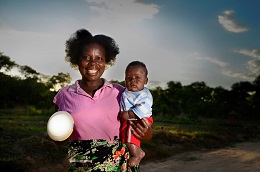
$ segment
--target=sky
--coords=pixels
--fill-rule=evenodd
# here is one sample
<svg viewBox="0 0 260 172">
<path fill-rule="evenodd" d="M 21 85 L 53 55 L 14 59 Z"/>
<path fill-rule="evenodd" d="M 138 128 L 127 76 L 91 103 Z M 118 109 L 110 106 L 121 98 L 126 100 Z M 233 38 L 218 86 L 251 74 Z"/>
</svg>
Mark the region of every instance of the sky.
<svg viewBox="0 0 260 172">
<path fill-rule="evenodd" d="M 93 35 L 104 34 L 115 39 L 120 49 L 120 53 L 117 57 L 115 65 L 106 70 L 103 77 L 109 80 L 124 81 L 124 69 L 130 61 L 138 60 L 144 62 L 148 68 L 149 88 L 153 88 L 159 86 L 164 88 L 169 81 L 179 82 L 183 85 L 188 85 L 194 82 L 205 82 L 207 86 L 214 88 L 220 86 L 230 90 L 232 84 L 242 81 L 252 82 L 260 73 L 260 0 L 254 0 L 150 0 L 43 0 L 0 0 L 0 51 L 20 65 L 26 65 L 43 74 L 50 75 L 56 75 L 61 72 L 70 74 L 73 82 L 81 78 L 79 72 L 71 68 L 65 60 L 65 42 L 76 30 L 84 28 L 90 31 Z"/>
</svg>

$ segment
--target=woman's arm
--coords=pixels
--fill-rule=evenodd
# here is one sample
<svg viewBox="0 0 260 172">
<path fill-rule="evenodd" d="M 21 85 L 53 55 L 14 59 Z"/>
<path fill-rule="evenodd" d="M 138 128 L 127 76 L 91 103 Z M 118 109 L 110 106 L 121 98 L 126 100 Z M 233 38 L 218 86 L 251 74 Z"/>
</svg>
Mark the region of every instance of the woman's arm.
<svg viewBox="0 0 260 172">
<path fill-rule="evenodd" d="M 54 104 L 54 108 L 55 112 L 57 112 L 59 108 L 57 104 Z"/>
</svg>

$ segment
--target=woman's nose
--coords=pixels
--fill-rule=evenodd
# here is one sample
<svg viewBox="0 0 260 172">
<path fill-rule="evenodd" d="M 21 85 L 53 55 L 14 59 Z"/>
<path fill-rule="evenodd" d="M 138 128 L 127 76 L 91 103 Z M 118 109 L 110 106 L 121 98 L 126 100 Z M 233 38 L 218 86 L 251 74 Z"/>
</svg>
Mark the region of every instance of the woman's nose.
<svg viewBox="0 0 260 172">
<path fill-rule="evenodd" d="M 90 59 L 89 64 L 92 65 L 96 64 L 96 60 L 94 59 Z"/>
</svg>

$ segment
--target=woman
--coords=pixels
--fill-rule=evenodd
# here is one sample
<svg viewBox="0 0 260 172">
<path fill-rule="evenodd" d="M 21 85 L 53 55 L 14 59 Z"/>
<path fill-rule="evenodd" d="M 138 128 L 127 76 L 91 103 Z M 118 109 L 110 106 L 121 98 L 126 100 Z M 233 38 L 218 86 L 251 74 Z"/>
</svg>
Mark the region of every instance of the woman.
<svg viewBox="0 0 260 172">
<path fill-rule="evenodd" d="M 121 85 L 109 83 L 106 79 L 101 77 L 106 68 L 113 65 L 116 59 L 116 55 L 119 54 L 119 49 L 114 40 L 110 37 L 103 35 L 93 35 L 84 28 L 75 32 L 66 42 L 66 60 L 70 63 L 72 67 L 77 67 L 82 77 L 81 80 L 76 81 L 75 84 L 62 88 L 54 98 L 54 103 L 56 104 L 59 111 L 66 111 L 70 113 L 74 120 L 74 130 L 70 138 L 71 143 L 68 152 L 70 164 L 70 171 L 139 171 L 138 165 L 128 170 L 127 165 L 127 161 L 129 158 L 129 153 L 127 147 L 119 141 L 119 134 L 120 122 L 118 116 L 120 112 L 120 108 L 119 104 L 121 95 L 124 89 Z M 144 141 L 150 140 L 152 136 L 152 132 L 151 127 L 147 119 L 142 119 L 136 123 L 130 122 L 134 136 Z"/>
</svg>

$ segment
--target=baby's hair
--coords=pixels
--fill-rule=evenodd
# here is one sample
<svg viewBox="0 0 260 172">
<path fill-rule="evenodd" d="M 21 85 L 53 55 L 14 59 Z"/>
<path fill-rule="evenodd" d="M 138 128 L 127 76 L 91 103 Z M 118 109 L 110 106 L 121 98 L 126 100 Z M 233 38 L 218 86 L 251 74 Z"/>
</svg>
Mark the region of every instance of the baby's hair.
<svg viewBox="0 0 260 172">
<path fill-rule="evenodd" d="M 126 68 L 125 71 L 126 73 L 128 71 L 130 67 L 139 67 L 143 68 L 146 74 L 146 77 L 148 75 L 148 71 L 145 64 L 143 62 L 137 61 L 133 61 L 129 63 Z"/>
<path fill-rule="evenodd" d="M 65 54 L 66 52 L 65 60 L 70 63 L 70 64 L 74 69 L 78 66 L 82 52 L 83 48 L 87 45 L 95 43 L 99 45 L 104 48 L 106 57 L 106 65 L 111 67 L 114 63 L 116 59 L 116 55 L 119 54 L 119 48 L 114 39 L 108 36 L 104 35 L 97 35 L 93 36 L 89 31 L 84 29 L 79 29 L 81 30 L 77 30 L 73 35 L 72 33 L 71 37 L 66 41 L 65 46 Z"/>
</svg>

